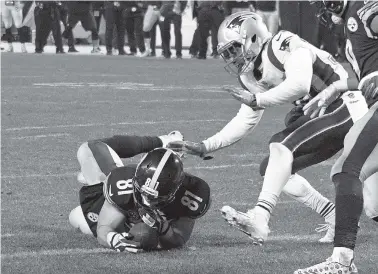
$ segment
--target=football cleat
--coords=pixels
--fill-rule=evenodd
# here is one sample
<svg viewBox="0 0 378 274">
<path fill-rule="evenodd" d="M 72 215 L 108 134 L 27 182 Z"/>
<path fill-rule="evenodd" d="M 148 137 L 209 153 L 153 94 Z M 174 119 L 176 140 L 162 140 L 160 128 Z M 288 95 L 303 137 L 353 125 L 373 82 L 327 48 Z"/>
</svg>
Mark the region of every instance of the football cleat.
<svg viewBox="0 0 378 274">
<path fill-rule="evenodd" d="M 180 131 L 173 131 L 169 133 L 170 134 L 159 136 L 163 144 L 162 147 L 167 147 L 168 143 L 175 141 L 183 141 L 184 139 L 184 137 Z"/>
<path fill-rule="evenodd" d="M 318 274 L 322 273 L 327 274 L 358 274 L 358 272 L 357 268 L 353 262 L 348 266 L 349 265 L 344 265 L 334 260 L 330 256 L 326 261 L 316 265 L 303 269 L 299 269 L 294 272 L 294 274 Z"/>
<path fill-rule="evenodd" d="M 322 238 L 318 240 L 318 242 L 323 243 L 333 243 L 335 234 L 335 226 L 334 224 L 330 224 L 326 223 L 328 224 L 319 224 L 319 226 L 314 230 L 319 233 L 326 231 L 326 234 Z"/>
<path fill-rule="evenodd" d="M 149 50 L 145 50 L 144 52 L 140 53 L 139 57 L 143 57 L 141 58 L 149 56 L 150 52 Z"/>
<path fill-rule="evenodd" d="M 94 47 L 91 52 L 93 54 L 101 54 L 101 50 L 100 47 Z"/>
<path fill-rule="evenodd" d="M 229 224 L 249 236 L 250 239 L 252 239 L 254 245 L 258 245 L 261 246 L 266 240 L 270 231 L 268 225 L 263 221 L 257 221 L 258 217 L 254 209 L 252 209 L 245 213 L 238 211 L 229 206 L 223 206 L 221 210 L 222 216 L 225 220 Z"/>
</svg>

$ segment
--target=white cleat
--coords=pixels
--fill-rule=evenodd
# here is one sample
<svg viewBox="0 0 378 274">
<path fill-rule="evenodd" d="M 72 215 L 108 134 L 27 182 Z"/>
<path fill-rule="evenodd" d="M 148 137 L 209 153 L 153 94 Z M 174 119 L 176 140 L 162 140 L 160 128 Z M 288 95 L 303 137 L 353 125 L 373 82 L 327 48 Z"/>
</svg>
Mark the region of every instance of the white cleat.
<svg viewBox="0 0 378 274">
<path fill-rule="evenodd" d="M 323 243 L 333 243 L 335 234 L 335 226 L 334 224 L 330 224 L 326 223 L 328 224 L 320 224 L 319 227 L 318 227 L 314 230 L 319 233 L 326 231 L 326 234 L 322 238 L 318 240 L 318 242 Z"/>
<path fill-rule="evenodd" d="M 180 131 L 173 131 L 169 133 L 170 134 L 159 136 L 163 144 L 162 148 L 163 147 L 167 147 L 168 143 L 175 141 L 183 141 L 184 139 L 184 137 Z"/>
<path fill-rule="evenodd" d="M 143 53 L 140 53 L 139 57 L 143 57 L 141 58 L 146 57 L 150 54 L 150 51 L 146 49 Z"/>
<path fill-rule="evenodd" d="M 100 47 L 96 47 L 92 49 L 91 53 L 94 54 L 101 54 L 102 52 L 101 53 L 101 48 Z"/>
<path fill-rule="evenodd" d="M 270 231 L 268 225 L 263 221 L 258 221 L 255 210 L 253 208 L 246 213 L 241 212 L 236 210 L 229 206 L 223 206 L 221 210 L 222 216 L 230 225 L 235 227 L 247 235 L 253 240 L 253 245 L 262 245 L 267 239 L 268 235 Z"/>
<path fill-rule="evenodd" d="M 27 53 L 27 50 L 25 44 L 23 44 L 25 43 L 21 44 L 21 49 L 22 53 Z"/>
<path fill-rule="evenodd" d="M 325 262 L 303 269 L 299 269 L 294 272 L 294 274 L 318 274 L 322 273 L 327 274 L 358 274 L 358 272 L 357 268 L 353 262 L 349 265 L 345 265 L 338 262 L 330 257 Z"/>
</svg>

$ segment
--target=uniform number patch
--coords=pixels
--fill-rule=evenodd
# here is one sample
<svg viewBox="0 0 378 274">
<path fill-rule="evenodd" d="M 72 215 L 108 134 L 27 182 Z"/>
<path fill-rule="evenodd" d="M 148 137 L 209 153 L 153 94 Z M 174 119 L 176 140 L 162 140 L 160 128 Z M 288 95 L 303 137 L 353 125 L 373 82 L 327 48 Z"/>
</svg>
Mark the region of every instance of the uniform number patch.
<svg viewBox="0 0 378 274">
<path fill-rule="evenodd" d="M 133 193 L 133 189 L 132 180 L 130 179 L 126 180 L 123 180 L 117 181 L 116 185 L 118 189 L 118 190 L 117 194 L 120 195 L 131 194 Z"/>
<path fill-rule="evenodd" d="M 189 191 L 185 191 L 184 195 L 181 199 L 181 203 L 185 206 L 189 208 L 190 210 L 194 211 L 198 210 L 199 206 L 199 202 L 200 204 L 203 200 L 203 199 Z"/>
</svg>

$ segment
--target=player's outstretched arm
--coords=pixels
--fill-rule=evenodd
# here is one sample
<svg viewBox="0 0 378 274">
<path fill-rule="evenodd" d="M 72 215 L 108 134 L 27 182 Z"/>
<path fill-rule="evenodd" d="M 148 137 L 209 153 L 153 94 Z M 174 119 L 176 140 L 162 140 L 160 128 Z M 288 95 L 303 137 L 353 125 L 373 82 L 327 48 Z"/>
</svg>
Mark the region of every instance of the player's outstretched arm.
<svg viewBox="0 0 378 274">
<path fill-rule="evenodd" d="M 162 235 L 159 238 L 160 245 L 162 249 L 169 249 L 181 247 L 188 241 L 192 233 L 195 222 L 195 220 L 187 217 L 182 217 L 176 220 L 170 221 L 169 226 L 166 232 Z"/>
<path fill-rule="evenodd" d="M 119 252 L 127 251 L 132 252 L 138 252 L 141 248 L 140 244 L 129 239 L 127 237 L 126 233 L 122 233 L 116 232 L 122 228 L 126 218 L 125 218 L 124 214 L 113 205 L 106 200 L 100 212 L 98 220 L 97 229 L 97 237 L 99 244 L 105 247 L 111 248 Z"/>
</svg>

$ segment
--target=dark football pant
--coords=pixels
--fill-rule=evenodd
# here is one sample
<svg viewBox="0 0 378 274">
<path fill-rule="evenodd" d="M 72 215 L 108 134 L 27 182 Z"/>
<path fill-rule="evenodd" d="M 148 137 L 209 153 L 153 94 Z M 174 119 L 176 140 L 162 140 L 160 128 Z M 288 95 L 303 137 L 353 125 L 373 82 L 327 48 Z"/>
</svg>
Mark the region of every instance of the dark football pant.
<svg viewBox="0 0 378 274">
<path fill-rule="evenodd" d="M 352 127 L 353 123 L 348 110 L 342 99 L 338 99 L 328 107 L 325 116 L 312 119 L 308 116 L 303 115 L 302 111 L 295 108 L 290 112 L 286 118 L 287 126 L 284 130 L 272 136 L 269 143 L 280 143 L 286 146 L 293 154 L 294 159 L 292 171 L 292 174 L 308 167 L 319 163 L 330 158 L 343 148 L 343 140 L 348 131 Z M 269 156 L 263 160 L 260 166 L 260 174 L 264 176 L 268 162 Z"/>
<path fill-rule="evenodd" d="M 165 57 L 171 57 L 170 44 L 171 37 L 170 32 L 171 28 L 171 24 L 172 22 L 174 26 L 175 42 L 176 57 L 182 57 L 182 34 L 181 30 L 182 22 L 182 16 L 177 14 L 172 14 L 170 13 L 164 20 L 162 24 L 163 26 L 163 30 L 162 39 L 163 37 L 162 46 Z"/>
<path fill-rule="evenodd" d="M 346 136 L 344 142 L 344 149 L 342 154 L 337 160 L 332 169 L 331 175 L 336 189 L 336 217 L 335 238 L 334 243 L 335 247 L 346 247 L 354 250 L 357 235 L 359 219 L 363 208 L 363 182 L 374 173 L 378 172 L 378 102 L 376 102 L 362 118 L 356 122 Z"/>
<path fill-rule="evenodd" d="M 125 18 L 126 26 L 126 30 L 130 52 L 134 53 L 138 52 L 136 46 L 138 46 L 139 50 L 142 53 L 146 51 L 145 47 L 143 35 L 143 15 L 138 13 L 139 14 L 130 14 L 130 12 L 126 12 L 126 20 Z"/>
<path fill-rule="evenodd" d="M 47 9 L 43 9 L 36 7 L 34 11 L 36 29 L 35 48 L 36 52 L 42 51 L 47 42 L 47 39 L 51 31 L 52 31 L 55 43 L 57 50 L 63 51 L 62 39 L 60 25 L 60 17 L 59 10 L 56 8 Z"/>
<path fill-rule="evenodd" d="M 91 10 L 86 12 L 74 13 L 69 13 L 68 16 L 67 31 L 69 34 L 79 21 L 80 21 L 84 30 L 93 32 L 92 33 L 92 40 L 98 40 L 99 38 L 97 29 L 97 25 L 93 14 Z"/>
<path fill-rule="evenodd" d="M 117 40 L 117 47 L 120 53 L 124 53 L 125 35 L 125 12 L 124 14 L 125 9 L 121 7 L 115 7 L 111 1 L 105 4 L 106 30 L 105 36 L 106 42 L 106 48 L 108 52 L 112 50 L 113 32 L 114 27 L 116 28 Z"/>
</svg>

